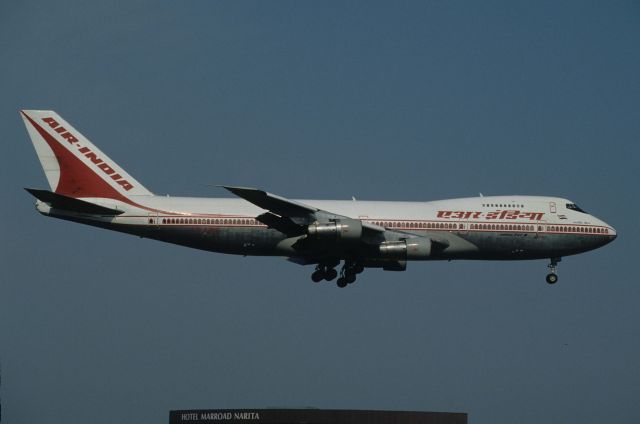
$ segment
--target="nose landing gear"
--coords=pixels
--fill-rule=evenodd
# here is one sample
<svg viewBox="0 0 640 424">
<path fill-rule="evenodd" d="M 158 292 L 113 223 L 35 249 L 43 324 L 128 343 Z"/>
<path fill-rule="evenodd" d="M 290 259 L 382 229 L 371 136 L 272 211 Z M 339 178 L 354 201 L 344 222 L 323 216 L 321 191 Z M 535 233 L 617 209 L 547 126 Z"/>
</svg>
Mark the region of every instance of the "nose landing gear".
<svg viewBox="0 0 640 424">
<path fill-rule="evenodd" d="M 549 284 L 554 284 L 558 281 L 558 277 L 556 272 L 557 268 L 557 264 L 561 261 L 561 258 L 551 258 L 548 267 L 550 269 L 550 273 L 546 275 L 546 282 Z"/>
</svg>

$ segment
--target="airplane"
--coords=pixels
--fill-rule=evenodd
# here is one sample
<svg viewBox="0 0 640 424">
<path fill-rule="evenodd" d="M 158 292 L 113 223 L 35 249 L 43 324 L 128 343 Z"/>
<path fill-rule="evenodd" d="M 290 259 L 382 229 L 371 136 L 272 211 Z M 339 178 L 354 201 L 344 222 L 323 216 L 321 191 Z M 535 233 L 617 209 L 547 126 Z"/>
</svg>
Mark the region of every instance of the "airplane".
<svg viewBox="0 0 640 424">
<path fill-rule="evenodd" d="M 613 227 L 583 210 L 570 200 L 554 197 L 512 195 L 479 197 L 421 202 L 338 200 L 293 200 L 255 188 L 226 185 L 222 187 L 240 198 L 198 198 L 155 195 L 125 171 L 53 110 L 21 110 L 21 115 L 46 176 L 50 189 L 25 189 L 36 198 L 36 209 L 43 215 L 208 251 L 230 254 L 285 257 L 296 264 L 316 266 L 310 278 L 315 282 L 336 280 L 338 287 L 347 287 L 366 268 L 381 268 L 387 271 L 405 271 L 408 261 L 451 260 L 550 260 L 546 281 L 550 284 L 558 282 L 557 266 L 562 257 L 593 250 L 612 242 L 618 235 Z"/>
</svg>

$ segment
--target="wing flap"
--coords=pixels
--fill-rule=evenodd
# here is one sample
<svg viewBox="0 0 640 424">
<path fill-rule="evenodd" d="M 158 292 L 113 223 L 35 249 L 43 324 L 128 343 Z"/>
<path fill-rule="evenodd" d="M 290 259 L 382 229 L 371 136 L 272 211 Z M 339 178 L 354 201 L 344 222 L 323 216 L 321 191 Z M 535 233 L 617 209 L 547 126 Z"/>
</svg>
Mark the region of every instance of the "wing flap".
<svg viewBox="0 0 640 424">
<path fill-rule="evenodd" d="M 256 217 L 256 221 L 257 220 L 263 223 L 269 227 L 273 228 L 291 237 L 304 234 L 305 232 L 303 227 L 294 223 L 292 220 L 286 217 L 280 216 L 270 212 L 267 212 Z"/>
</svg>

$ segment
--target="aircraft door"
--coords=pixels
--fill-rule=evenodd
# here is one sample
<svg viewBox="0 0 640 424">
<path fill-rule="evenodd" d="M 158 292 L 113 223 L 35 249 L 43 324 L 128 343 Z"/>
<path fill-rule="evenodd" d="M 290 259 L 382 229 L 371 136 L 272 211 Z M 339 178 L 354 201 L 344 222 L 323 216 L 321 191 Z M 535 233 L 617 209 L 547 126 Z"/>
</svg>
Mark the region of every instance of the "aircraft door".
<svg viewBox="0 0 640 424">
<path fill-rule="evenodd" d="M 549 205 L 550 213 L 555 214 L 556 212 L 556 203 L 554 202 L 549 202 Z"/>
<path fill-rule="evenodd" d="M 159 223 L 158 213 L 156 212 L 149 212 L 148 215 L 147 224 L 151 226 L 159 226 L 160 222 Z"/>
<path fill-rule="evenodd" d="M 469 229 L 470 224 L 462 219 L 461 218 L 458 222 L 458 233 L 461 234 L 467 234 Z"/>
</svg>

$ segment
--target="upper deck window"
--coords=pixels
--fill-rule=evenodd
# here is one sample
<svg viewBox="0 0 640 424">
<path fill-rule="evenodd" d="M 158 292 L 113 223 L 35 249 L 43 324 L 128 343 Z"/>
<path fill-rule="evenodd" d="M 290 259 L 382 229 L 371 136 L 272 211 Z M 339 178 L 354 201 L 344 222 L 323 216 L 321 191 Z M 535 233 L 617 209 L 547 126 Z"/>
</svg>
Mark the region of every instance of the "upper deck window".
<svg viewBox="0 0 640 424">
<path fill-rule="evenodd" d="M 577 205 L 573 203 L 570 203 L 566 204 L 566 206 L 567 209 L 578 211 L 576 212 L 587 213 L 583 210 Z"/>
</svg>

